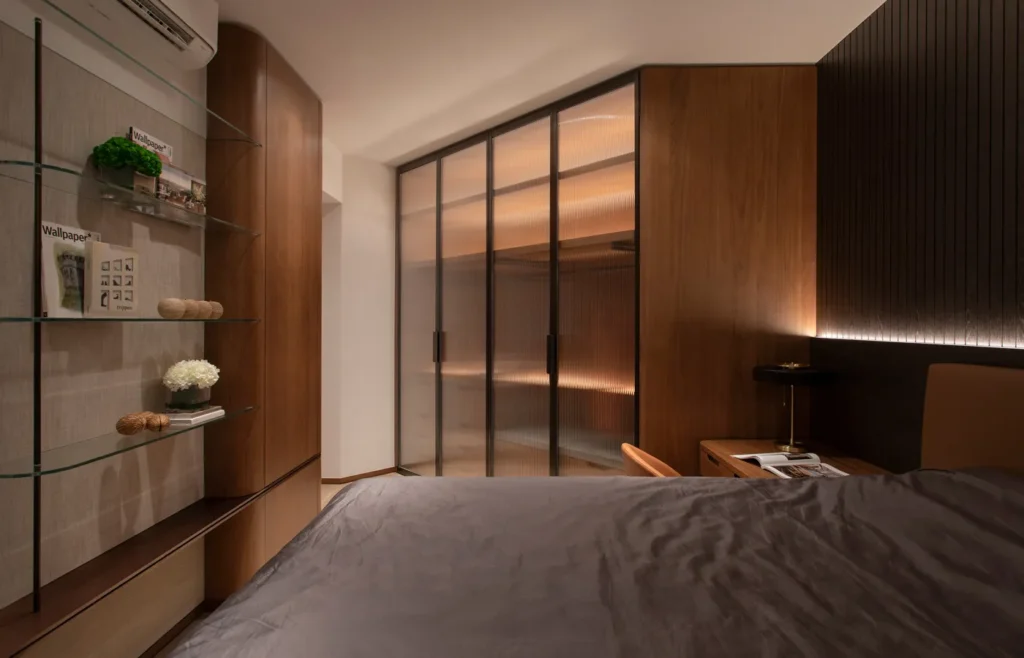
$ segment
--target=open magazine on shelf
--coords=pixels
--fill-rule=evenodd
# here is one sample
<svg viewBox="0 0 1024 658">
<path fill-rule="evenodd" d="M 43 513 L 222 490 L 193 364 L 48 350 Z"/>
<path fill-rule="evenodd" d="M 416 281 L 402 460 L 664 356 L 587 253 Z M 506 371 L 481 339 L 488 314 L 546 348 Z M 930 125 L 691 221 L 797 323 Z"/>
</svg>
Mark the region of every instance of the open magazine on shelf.
<svg viewBox="0 0 1024 658">
<path fill-rule="evenodd" d="M 823 463 L 815 453 L 792 453 L 778 452 L 771 453 L 734 455 L 734 458 L 755 463 L 765 470 L 779 477 L 787 479 L 812 478 L 829 478 L 842 477 L 848 474 L 828 464 Z"/>
</svg>

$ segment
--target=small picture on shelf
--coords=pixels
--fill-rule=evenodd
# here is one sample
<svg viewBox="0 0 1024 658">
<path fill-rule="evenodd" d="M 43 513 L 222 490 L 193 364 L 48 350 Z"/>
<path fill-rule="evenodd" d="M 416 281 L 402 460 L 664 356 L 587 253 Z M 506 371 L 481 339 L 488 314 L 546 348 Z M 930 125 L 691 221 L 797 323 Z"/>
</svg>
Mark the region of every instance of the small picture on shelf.
<svg viewBox="0 0 1024 658">
<path fill-rule="evenodd" d="M 85 247 L 86 265 L 85 277 L 86 287 L 86 295 L 85 314 L 91 317 L 132 317 L 137 315 L 135 295 L 119 289 L 125 286 L 136 287 L 136 270 L 139 265 L 138 252 L 130 248 L 91 240 Z M 131 263 L 133 274 L 121 274 L 127 261 Z M 104 272 L 114 272 L 114 274 L 101 274 Z"/>
<path fill-rule="evenodd" d="M 134 258 L 126 258 L 124 261 L 124 271 L 129 272 L 134 271 Z"/>
<path fill-rule="evenodd" d="M 133 291 L 124 291 L 123 295 L 124 297 L 124 301 L 129 302 L 135 301 L 134 300 L 134 296 Z"/>
</svg>

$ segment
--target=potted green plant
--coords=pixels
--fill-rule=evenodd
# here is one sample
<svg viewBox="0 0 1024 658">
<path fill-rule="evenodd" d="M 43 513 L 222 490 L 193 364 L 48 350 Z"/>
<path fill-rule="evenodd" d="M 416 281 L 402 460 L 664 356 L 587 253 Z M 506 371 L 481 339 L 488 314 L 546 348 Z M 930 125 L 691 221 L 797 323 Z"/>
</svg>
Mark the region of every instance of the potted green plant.
<svg viewBox="0 0 1024 658">
<path fill-rule="evenodd" d="M 113 137 L 93 149 L 93 161 L 99 168 L 103 179 L 119 186 L 155 194 L 156 182 L 162 171 L 162 163 L 158 155 L 123 137 Z"/>
</svg>

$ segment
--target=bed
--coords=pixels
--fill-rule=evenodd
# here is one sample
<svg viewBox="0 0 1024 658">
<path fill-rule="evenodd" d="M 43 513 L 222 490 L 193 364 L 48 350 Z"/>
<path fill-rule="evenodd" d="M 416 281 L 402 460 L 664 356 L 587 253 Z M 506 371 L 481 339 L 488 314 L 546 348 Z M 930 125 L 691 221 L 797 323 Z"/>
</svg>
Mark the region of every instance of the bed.
<svg viewBox="0 0 1024 658">
<path fill-rule="evenodd" d="M 973 468 L 957 472 L 946 465 L 897 476 L 851 477 L 825 481 L 692 478 L 466 479 L 390 478 L 357 482 L 336 496 L 317 519 L 171 653 L 175 657 L 508 657 L 833 656 L 945 656 L 1020 655 L 1024 646 L 1024 476 L 1004 470 Z M 1012 426 L 991 422 L 976 429 L 979 442 Z M 926 415 L 925 462 L 946 460 L 952 448 L 929 455 L 929 423 Z M 937 442 L 948 440 L 959 420 L 944 418 Z M 954 385 L 947 394 L 965 394 Z"/>
</svg>

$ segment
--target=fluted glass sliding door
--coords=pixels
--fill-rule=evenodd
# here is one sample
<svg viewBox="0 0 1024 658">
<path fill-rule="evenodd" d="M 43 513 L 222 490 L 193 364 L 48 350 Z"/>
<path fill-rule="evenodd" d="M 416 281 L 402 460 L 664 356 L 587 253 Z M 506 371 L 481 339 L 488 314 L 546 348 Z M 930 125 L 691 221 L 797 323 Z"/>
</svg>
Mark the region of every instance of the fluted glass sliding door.
<svg viewBox="0 0 1024 658">
<path fill-rule="evenodd" d="M 558 434 L 559 475 L 609 475 L 621 469 L 620 444 L 635 442 L 635 396 L 637 284 L 635 217 L 635 168 L 636 118 L 634 85 L 629 85 L 562 111 L 558 115 Z"/>
<path fill-rule="evenodd" d="M 433 162 L 399 175 L 399 281 L 400 307 L 399 436 L 400 466 L 419 475 L 435 475 L 437 428 L 437 372 L 435 331 L 437 327 L 437 163 Z"/>
<path fill-rule="evenodd" d="M 493 380 L 494 451 L 494 475 L 548 475 L 550 471 L 550 378 L 547 358 L 550 310 L 550 171 L 551 117 L 536 121 L 493 138 L 493 239 L 494 375 Z"/>
<path fill-rule="evenodd" d="M 486 476 L 486 366 L 487 256 L 487 143 L 482 142 L 441 159 L 441 310 L 441 474 L 445 476 Z"/>
</svg>

